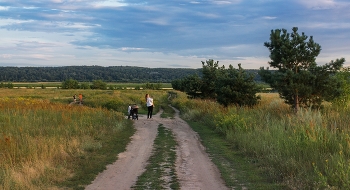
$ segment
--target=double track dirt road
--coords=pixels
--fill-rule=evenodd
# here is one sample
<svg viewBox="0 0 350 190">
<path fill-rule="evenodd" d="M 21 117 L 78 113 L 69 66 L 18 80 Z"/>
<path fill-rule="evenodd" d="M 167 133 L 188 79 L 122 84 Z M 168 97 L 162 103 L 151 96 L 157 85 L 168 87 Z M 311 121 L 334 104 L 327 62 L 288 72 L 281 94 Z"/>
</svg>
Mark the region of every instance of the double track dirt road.
<svg viewBox="0 0 350 190">
<path fill-rule="evenodd" d="M 198 134 L 191 129 L 188 124 L 179 117 L 179 111 L 175 109 L 176 113 L 174 119 L 164 118 L 160 118 L 160 113 L 154 115 L 152 119 L 146 119 L 145 116 L 139 115 L 139 120 L 135 120 L 134 124 L 137 131 L 132 137 L 131 141 L 126 148 L 125 152 L 119 154 L 116 162 L 110 165 L 108 165 L 106 170 L 98 175 L 92 183 L 86 187 L 86 190 L 128 190 L 135 184 L 137 177 L 141 175 L 145 169 L 147 161 L 152 153 L 153 143 L 157 135 L 157 129 L 160 124 L 169 129 L 171 129 L 175 136 L 178 146 L 176 152 L 177 156 L 176 165 L 176 173 L 180 184 L 180 188 L 184 190 L 223 190 L 228 189 L 224 184 L 219 172 L 215 165 L 211 161 L 200 141 Z"/>
</svg>

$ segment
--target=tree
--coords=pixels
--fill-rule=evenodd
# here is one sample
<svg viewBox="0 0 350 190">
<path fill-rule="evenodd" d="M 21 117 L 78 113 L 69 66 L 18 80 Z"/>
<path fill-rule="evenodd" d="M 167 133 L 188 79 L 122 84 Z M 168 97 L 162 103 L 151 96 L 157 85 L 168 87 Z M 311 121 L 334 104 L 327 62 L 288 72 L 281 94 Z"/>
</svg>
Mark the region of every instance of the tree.
<svg viewBox="0 0 350 190">
<path fill-rule="evenodd" d="M 340 96 L 336 98 L 332 101 L 332 105 L 333 104 L 340 108 L 344 108 L 348 107 L 350 100 L 350 67 L 345 67 L 347 68 L 344 68 L 334 76 L 336 77 L 339 81 L 341 81 L 340 85 L 342 90 Z"/>
<path fill-rule="evenodd" d="M 84 82 L 80 84 L 80 89 L 90 89 L 90 84 L 88 82 Z"/>
<path fill-rule="evenodd" d="M 202 86 L 201 90 L 202 94 L 201 96 L 204 98 L 216 99 L 215 86 L 215 82 L 217 79 L 219 66 L 219 62 L 214 62 L 214 60 L 212 59 L 207 60 L 209 61 L 203 62 L 202 60 L 202 75 L 203 73 L 202 80 Z"/>
<path fill-rule="evenodd" d="M 184 91 L 184 86 L 183 88 L 182 83 L 183 79 L 176 79 L 175 81 L 174 79 L 171 83 L 173 89 L 175 90 Z"/>
<path fill-rule="evenodd" d="M 196 98 L 200 96 L 201 96 L 202 92 L 201 94 L 202 84 L 203 84 L 202 80 L 199 76 L 195 74 L 196 75 L 192 75 L 185 77 L 182 81 L 182 85 L 181 85 L 185 93 L 191 98 Z"/>
<path fill-rule="evenodd" d="M 264 81 L 268 83 L 279 92 L 281 98 L 285 99 L 285 102 L 293 107 L 296 113 L 300 107 L 310 107 L 319 108 L 323 100 L 330 100 L 339 95 L 339 81 L 332 76 L 340 69 L 345 61 L 344 58 L 333 61 L 323 66 L 317 66 L 315 61 L 321 50 L 321 46 L 313 41 L 313 37 L 308 38 L 304 33 L 298 34 L 298 28 L 294 27 L 291 34 L 285 29 L 279 30 L 281 29 L 272 30 L 270 36 L 270 42 L 265 42 L 263 45 L 269 49 L 271 61 L 269 62 L 270 66 L 277 69 L 276 71 L 272 72 L 267 69 L 261 68 L 259 73 Z"/>
<path fill-rule="evenodd" d="M 241 64 L 238 64 L 239 68 L 235 69 L 231 64 L 227 70 L 223 67 L 219 70 L 220 76 L 219 74 L 215 84 L 215 91 L 217 95 L 217 101 L 226 107 L 229 105 L 248 106 L 252 106 L 257 104 L 261 96 L 256 96 L 256 94 L 262 89 L 255 83 L 253 74 L 247 74 L 241 66 Z"/>
<path fill-rule="evenodd" d="M 79 86 L 78 81 L 71 79 L 69 79 L 62 82 L 62 88 L 65 89 L 77 89 Z"/>
<path fill-rule="evenodd" d="M 7 84 L 7 86 L 9 89 L 13 89 L 14 88 L 14 84 L 10 82 Z"/>
<path fill-rule="evenodd" d="M 143 84 L 143 89 L 148 89 L 157 90 L 161 89 L 162 84 L 160 83 L 151 83 L 147 82 L 144 86 Z"/>
<path fill-rule="evenodd" d="M 106 83 L 101 80 L 94 80 L 92 85 L 91 88 L 92 89 L 97 89 L 106 90 L 107 88 L 107 83 Z"/>
</svg>

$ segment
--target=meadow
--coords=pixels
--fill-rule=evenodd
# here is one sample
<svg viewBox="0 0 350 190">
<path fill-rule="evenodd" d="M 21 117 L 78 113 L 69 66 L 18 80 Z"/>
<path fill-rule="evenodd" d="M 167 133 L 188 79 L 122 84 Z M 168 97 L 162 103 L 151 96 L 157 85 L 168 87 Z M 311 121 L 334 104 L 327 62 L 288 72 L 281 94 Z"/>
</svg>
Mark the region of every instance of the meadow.
<svg viewBox="0 0 350 190">
<path fill-rule="evenodd" d="M 282 184 L 285 188 L 294 189 L 350 189 L 350 129 L 349 125 L 350 121 L 350 108 L 340 109 L 327 104 L 323 110 L 310 110 L 306 109 L 302 110 L 296 114 L 279 98 L 278 94 L 272 93 L 261 94 L 262 99 L 259 105 L 253 108 L 244 108 L 232 106 L 225 108 L 213 101 L 207 100 L 188 100 L 185 94 L 176 91 L 176 97 L 173 101 L 173 105 L 180 109 L 183 118 L 188 121 L 197 125 L 199 129 L 208 127 L 224 138 L 231 150 L 239 151 L 243 156 L 250 159 L 252 164 L 254 164 L 261 168 L 261 173 L 267 177 L 269 181 Z M 223 165 L 222 174 L 226 172 L 227 165 Z"/>
<path fill-rule="evenodd" d="M 146 113 L 144 95 L 149 92 L 155 100 L 155 113 L 162 107 L 171 118 L 171 111 L 167 105 L 168 91 L 160 90 L 155 91 L 135 90 L 74 90 L 52 89 L 18 89 L 0 89 L 0 189 L 81 189 L 92 181 L 97 173 L 104 170 L 105 166 L 115 160 L 118 153 L 124 151 L 125 147 L 134 131 L 131 120 L 125 119 L 128 104 L 137 104 L 140 108 L 139 113 Z M 252 108 L 243 108 L 232 106 L 225 108 L 213 101 L 188 99 L 185 93 L 173 91 L 172 105 L 181 110 L 181 117 L 188 121 L 196 130 L 209 129 L 225 142 L 224 147 L 218 154 L 224 156 L 237 151 L 250 161 L 247 165 L 254 165 L 262 170 L 255 175 L 263 175 L 270 183 L 281 184 L 290 189 L 350 189 L 350 139 L 349 134 L 350 112 L 349 108 L 341 109 L 328 104 L 321 110 L 311 110 L 305 109 L 296 114 L 274 93 L 263 93 L 260 104 Z M 228 167 L 227 163 L 221 163 L 213 157 L 213 161 L 218 165 L 223 176 L 231 170 L 238 174 L 237 158 L 232 161 L 233 165 Z M 73 100 L 72 95 L 83 93 L 83 106 L 76 104 L 70 104 Z M 201 136 L 203 144 L 210 146 L 213 135 L 207 137 Z M 232 183 L 232 177 L 227 177 L 226 184 Z M 252 170 L 248 169 L 242 172 L 242 177 Z M 218 152 L 219 147 L 207 148 Z M 249 183 L 252 181 L 248 176 L 245 180 Z M 259 184 L 255 187 L 265 188 Z"/>
<path fill-rule="evenodd" d="M 130 136 L 135 132 L 130 120 L 125 119 L 128 104 L 139 104 L 141 113 L 145 111 L 144 107 L 145 102 L 144 97 L 146 91 L 125 90 L 121 91 L 95 90 L 73 90 L 51 89 L 0 89 L 0 189 L 8 190 L 19 189 L 58 189 L 62 188 L 83 189 L 84 185 L 88 184 L 93 180 L 97 173 L 102 171 L 107 164 L 114 162 L 118 153 L 124 151 L 126 145 L 130 140 Z M 155 98 L 155 104 L 160 104 L 161 100 L 167 97 L 167 91 L 152 91 L 151 95 Z M 76 104 L 70 104 L 73 100 L 72 95 L 83 93 L 83 106 Z"/>
</svg>

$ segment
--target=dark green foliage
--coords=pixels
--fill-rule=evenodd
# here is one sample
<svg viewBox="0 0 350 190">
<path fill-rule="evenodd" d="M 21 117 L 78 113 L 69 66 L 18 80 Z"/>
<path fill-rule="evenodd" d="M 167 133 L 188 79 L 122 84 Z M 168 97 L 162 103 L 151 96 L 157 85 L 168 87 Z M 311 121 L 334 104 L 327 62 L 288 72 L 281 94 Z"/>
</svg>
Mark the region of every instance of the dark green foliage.
<svg viewBox="0 0 350 190">
<path fill-rule="evenodd" d="M 179 90 L 185 92 L 191 98 L 196 98 L 198 97 L 206 99 L 215 99 L 221 104 L 225 106 L 232 105 L 232 104 L 240 106 L 252 106 L 258 103 L 259 97 L 255 95 L 262 89 L 255 82 L 253 72 L 246 73 L 239 63 L 239 69 L 235 69 L 231 64 L 227 70 L 224 66 L 219 67 L 218 61 L 214 62 L 211 58 L 210 61 L 202 62 L 203 70 L 203 74 L 201 79 L 198 75 L 193 75 L 185 77 L 186 78 L 176 80 L 172 82 L 172 85 L 175 90 Z"/>
<path fill-rule="evenodd" d="M 90 89 L 91 88 L 89 84 L 90 83 L 84 82 L 80 84 L 80 89 Z"/>
<path fill-rule="evenodd" d="M 77 80 L 69 79 L 62 82 L 62 88 L 65 89 L 77 89 L 79 88 L 79 84 Z"/>
<path fill-rule="evenodd" d="M 184 90 L 189 96 L 191 98 L 196 98 L 202 96 L 202 91 L 201 91 L 203 86 L 203 82 L 199 76 L 197 75 L 193 75 L 186 77 L 183 82 Z"/>
<path fill-rule="evenodd" d="M 182 84 L 184 83 L 182 83 L 183 79 L 175 79 L 177 80 L 173 80 L 171 83 L 173 89 L 175 90 L 184 91 L 184 88 Z"/>
<path fill-rule="evenodd" d="M 12 83 L 8 83 L 7 86 L 9 89 L 13 89 L 14 88 L 14 84 Z"/>
<path fill-rule="evenodd" d="M 293 31 L 290 35 L 286 29 L 279 30 L 281 29 L 272 30 L 270 36 L 270 42 L 265 42 L 264 45 L 269 49 L 271 61 L 269 62 L 270 66 L 278 70 L 272 72 L 268 69 L 261 68 L 259 73 L 262 79 L 271 85 L 271 87 L 277 90 L 286 103 L 291 105 L 297 113 L 299 107 L 307 107 L 320 108 L 323 100 L 331 100 L 340 95 L 341 92 L 339 80 L 334 77 L 334 74 L 339 71 L 345 61 L 343 58 L 322 66 L 317 66 L 315 61 L 321 50 L 321 46 L 313 41 L 313 37 L 308 38 L 303 32 L 301 35 L 297 33 L 298 28 L 294 26 Z"/>
<path fill-rule="evenodd" d="M 2 81 L 0 84 L 0 88 L 10 88 L 10 89 L 14 88 L 14 84 L 10 82 L 6 84 L 5 85 Z"/>
<path fill-rule="evenodd" d="M 337 106 L 341 108 L 345 108 L 349 105 L 350 99 L 350 67 L 346 67 L 348 68 L 343 68 L 340 72 L 336 73 L 335 77 L 340 81 L 340 85 L 342 90 L 340 96 L 332 100 L 332 103 Z"/>
<path fill-rule="evenodd" d="M 82 82 L 91 82 L 94 80 L 102 80 L 108 82 L 124 82 L 141 83 L 150 82 L 154 83 L 158 82 L 165 83 L 169 83 L 174 80 L 193 74 L 199 74 L 201 69 L 179 68 L 148 68 L 142 67 L 120 66 L 112 66 L 108 67 L 96 66 L 65 66 L 63 67 L 0 67 L 0 81 L 27 82 L 59 82 L 72 79 Z"/>
<path fill-rule="evenodd" d="M 162 84 L 161 83 L 157 83 L 153 84 L 154 83 L 149 83 L 147 82 L 143 87 L 143 89 L 145 89 L 158 90 L 162 88 Z"/>
<path fill-rule="evenodd" d="M 219 61 L 215 62 L 211 59 L 207 60 L 209 61 L 203 62 L 202 60 L 202 75 L 203 73 L 202 81 L 201 92 L 202 92 L 201 96 L 204 98 L 211 98 L 215 99 L 216 97 L 215 89 L 216 89 L 215 85 L 216 85 L 215 81 L 217 80 L 218 76 L 218 72 L 217 72 L 219 68 Z"/>
<path fill-rule="evenodd" d="M 97 89 L 106 90 L 107 88 L 107 83 L 106 83 L 101 80 L 94 80 L 92 86 L 91 84 L 91 89 Z"/>
<path fill-rule="evenodd" d="M 217 79 L 215 82 L 215 92 L 217 95 L 217 101 L 221 104 L 225 106 L 231 105 L 233 104 L 239 106 L 252 106 L 257 104 L 260 97 L 255 95 L 262 89 L 254 82 L 254 75 L 246 73 L 239 63 L 239 69 L 235 69 L 231 64 L 228 69 L 221 68 Z"/>
</svg>

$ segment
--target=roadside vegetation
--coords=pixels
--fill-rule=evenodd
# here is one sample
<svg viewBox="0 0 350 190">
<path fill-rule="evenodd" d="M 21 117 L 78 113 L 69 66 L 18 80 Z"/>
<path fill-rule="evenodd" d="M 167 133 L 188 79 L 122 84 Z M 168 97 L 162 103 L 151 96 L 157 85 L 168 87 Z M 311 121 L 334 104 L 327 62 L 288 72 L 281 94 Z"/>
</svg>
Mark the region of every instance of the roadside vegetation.
<svg viewBox="0 0 350 190">
<path fill-rule="evenodd" d="M 0 189 L 8 190 L 17 189 L 56 189 L 61 188 L 82 189 L 93 180 L 98 173 L 104 170 L 106 165 L 114 162 L 118 153 L 123 152 L 135 130 L 130 120 L 125 119 L 128 103 L 138 104 L 141 112 L 146 112 L 143 104 L 145 104 L 144 95 L 147 91 L 126 91 L 90 90 L 80 90 L 44 89 L 40 90 L 30 89 L 0 89 Z M 167 91 L 153 91 L 149 92 L 155 99 L 156 103 L 167 97 Z M 83 106 L 76 104 L 70 104 L 75 93 L 83 93 Z"/>
<path fill-rule="evenodd" d="M 271 60 L 268 64 L 276 70 L 261 68 L 258 74 L 276 93 L 261 94 L 257 93 L 261 87 L 253 80 L 253 76 L 242 69 L 240 65 L 237 70 L 230 65 L 228 69 L 223 66 L 219 66 L 218 61 L 210 60 L 202 63 L 202 77 L 194 75 L 179 79 L 172 82 L 174 89 L 187 93 L 182 95 L 178 94 L 172 103 L 180 110 L 184 119 L 194 122 L 198 122 L 205 127 L 210 127 L 223 137 L 232 146 L 233 150 L 237 150 L 257 161 L 265 171 L 270 180 L 280 183 L 292 189 L 350 189 L 350 171 L 349 102 L 349 68 L 344 68 L 345 58 L 340 58 L 320 66 L 316 64 L 316 58 L 321 50 L 321 46 L 314 41 L 312 36 L 308 37 L 304 33 L 298 34 L 298 27 L 293 27 L 291 34 L 285 29 L 271 30 L 270 41 L 263 44 L 269 49 Z"/>
<path fill-rule="evenodd" d="M 231 106 L 225 107 L 213 101 L 194 99 L 188 99 L 185 93 L 177 92 L 176 97 L 172 102 L 174 106 L 180 109 L 183 118 L 196 126 L 194 130 L 201 131 L 210 129 L 216 132 L 224 140 L 228 147 L 217 154 L 225 157 L 236 152 L 249 160 L 251 164 L 259 168 L 264 180 L 292 189 L 350 189 L 350 130 L 349 126 L 350 120 L 350 108 L 337 109 L 339 108 L 326 103 L 323 110 L 300 109 L 297 114 L 275 93 L 261 94 L 261 102 L 253 108 Z M 249 186 L 256 178 L 249 175 L 249 170 L 242 174 L 247 178 L 241 179 L 241 174 L 235 172 L 235 168 L 239 167 L 235 161 L 231 161 L 231 165 L 220 167 L 223 175 L 233 175 L 234 179 L 239 181 L 233 185 L 241 182 Z M 205 145 L 211 138 L 201 136 Z M 226 177 L 226 184 L 232 184 L 232 178 Z M 219 159 L 213 162 L 224 164 Z M 233 172 L 227 174 L 227 169 Z M 212 147 L 211 149 L 217 150 L 218 148 Z M 254 189 L 258 187 L 253 185 Z"/>
</svg>

